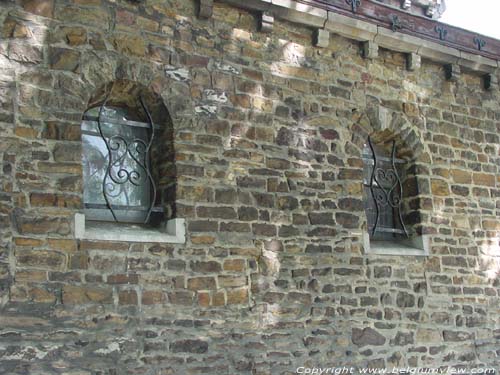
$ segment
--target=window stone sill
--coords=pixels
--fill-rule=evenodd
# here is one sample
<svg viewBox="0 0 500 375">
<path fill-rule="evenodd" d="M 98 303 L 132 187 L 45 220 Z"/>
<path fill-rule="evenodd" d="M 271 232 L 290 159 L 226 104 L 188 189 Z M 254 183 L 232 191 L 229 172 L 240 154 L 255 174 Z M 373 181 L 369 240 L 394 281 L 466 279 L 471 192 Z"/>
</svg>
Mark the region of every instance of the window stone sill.
<svg viewBox="0 0 500 375">
<path fill-rule="evenodd" d="M 171 243 L 182 244 L 186 242 L 185 219 L 172 219 L 166 222 L 164 233 L 158 229 L 146 228 L 138 225 L 130 224 L 120 224 L 108 222 L 85 221 L 85 214 L 77 213 L 75 216 L 75 238 L 80 239 L 107 241 L 140 242 L 148 242 Z"/>
<path fill-rule="evenodd" d="M 415 236 L 408 239 L 395 242 L 389 241 L 370 241 L 368 232 L 363 232 L 363 242 L 365 254 L 398 256 L 430 256 L 430 245 L 429 247 L 430 240 L 428 235 Z"/>
</svg>

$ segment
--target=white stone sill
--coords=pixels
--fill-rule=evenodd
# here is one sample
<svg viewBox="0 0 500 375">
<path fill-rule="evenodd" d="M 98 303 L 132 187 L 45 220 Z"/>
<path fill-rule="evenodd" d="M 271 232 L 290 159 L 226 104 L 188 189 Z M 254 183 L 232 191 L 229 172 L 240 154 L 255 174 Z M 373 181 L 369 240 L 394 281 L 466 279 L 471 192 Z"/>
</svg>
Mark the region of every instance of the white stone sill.
<svg viewBox="0 0 500 375">
<path fill-rule="evenodd" d="M 143 227 L 139 225 L 129 224 L 118 224 L 109 222 L 85 221 L 85 214 L 77 213 L 75 216 L 75 237 L 79 239 L 109 241 L 138 242 L 172 243 L 177 244 L 184 244 L 186 240 L 185 219 L 172 219 L 166 222 L 165 231 L 157 229 Z"/>
<path fill-rule="evenodd" d="M 396 242 L 386 241 L 370 241 L 368 232 L 362 232 L 364 251 L 366 255 L 375 255 L 398 256 L 429 256 L 430 252 L 429 246 L 430 240 L 428 235 L 424 235 L 412 237 L 409 239 Z"/>
</svg>

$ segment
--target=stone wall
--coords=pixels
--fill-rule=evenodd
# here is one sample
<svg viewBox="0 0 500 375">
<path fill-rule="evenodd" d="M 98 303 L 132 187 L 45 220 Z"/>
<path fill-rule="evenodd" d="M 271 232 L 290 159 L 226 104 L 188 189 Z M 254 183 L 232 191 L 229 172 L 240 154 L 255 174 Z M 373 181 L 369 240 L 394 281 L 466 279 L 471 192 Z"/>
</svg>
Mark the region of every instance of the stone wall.
<svg viewBox="0 0 500 375">
<path fill-rule="evenodd" d="M 424 60 L 420 71 L 407 72 L 405 55 L 381 49 L 377 60 L 362 59 L 359 43 L 332 35 L 328 49 L 311 47 L 312 30 L 276 20 L 272 34 L 258 33 L 255 15 L 216 2 L 211 20 L 197 20 L 194 0 L 147 0 L 139 3 L 120 0 L 13 0 L 0 3 L 0 155 L 2 162 L 0 201 L 0 373 L 18 374 L 293 374 L 298 366 L 411 367 L 500 367 L 500 141 L 499 91 L 484 91 L 479 74 L 463 73 L 456 82 L 446 81 L 443 66 Z M 172 121 L 176 166 L 175 215 L 187 221 L 187 243 L 182 245 L 74 240 L 74 214 L 82 211 L 81 116 L 103 85 L 124 80 L 147 86 L 162 99 Z M 430 257 L 364 255 L 362 236 L 367 224 L 363 206 L 361 149 L 368 135 L 387 129 L 412 149 L 419 189 L 420 232 L 431 236 Z M 380 110 L 389 120 L 381 122 Z"/>
</svg>

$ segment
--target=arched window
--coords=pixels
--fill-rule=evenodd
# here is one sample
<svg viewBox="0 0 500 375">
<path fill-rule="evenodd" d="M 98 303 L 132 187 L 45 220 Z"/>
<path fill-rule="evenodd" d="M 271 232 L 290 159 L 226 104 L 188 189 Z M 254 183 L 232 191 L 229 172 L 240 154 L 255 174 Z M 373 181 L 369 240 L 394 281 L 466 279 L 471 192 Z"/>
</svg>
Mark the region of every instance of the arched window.
<svg viewBox="0 0 500 375">
<path fill-rule="evenodd" d="M 75 216 L 75 234 L 77 238 L 108 240 L 171 242 L 181 243 L 185 241 L 183 219 L 175 218 L 176 173 L 173 137 L 173 124 L 169 114 L 160 97 L 142 85 L 126 80 L 121 80 L 102 87 L 91 100 L 89 106 L 82 119 L 82 167 L 84 212 Z"/>
<path fill-rule="evenodd" d="M 416 234 L 415 221 L 415 203 L 418 199 L 418 191 L 417 180 L 413 174 L 415 169 L 411 160 L 408 156 L 411 152 L 403 147 L 393 135 L 381 134 L 376 134 L 368 137 L 363 149 L 363 169 L 364 203 L 367 220 L 367 237 L 365 241 L 365 248 L 372 252 L 383 254 L 401 254 L 428 255 L 428 238 Z"/>
</svg>

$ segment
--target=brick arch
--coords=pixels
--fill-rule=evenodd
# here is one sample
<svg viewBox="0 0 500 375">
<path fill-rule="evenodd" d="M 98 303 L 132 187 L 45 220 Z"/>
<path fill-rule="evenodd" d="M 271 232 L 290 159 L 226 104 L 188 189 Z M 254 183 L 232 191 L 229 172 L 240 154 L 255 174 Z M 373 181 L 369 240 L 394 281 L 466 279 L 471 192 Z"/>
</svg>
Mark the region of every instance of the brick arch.
<svg viewBox="0 0 500 375">
<path fill-rule="evenodd" d="M 131 60 L 115 54 L 108 54 L 99 58 L 92 54 L 87 54 L 80 64 L 80 77 L 85 93 L 84 100 L 79 108 L 75 108 L 83 113 L 88 107 L 94 95 L 103 87 L 109 87 L 116 81 L 127 81 L 134 82 L 139 86 L 145 88 L 162 99 L 163 105 L 167 108 L 175 126 L 177 121 L 195 116 L 195 104 L 189 94 L 189 89 L 187 84 L 189 80 L 189 72 L 185 72 L 181 69 L 173 69 L 166 71 L 164 65 Z"/>
<path fill-rule="evenodd" d="M 382 106 L 378 105 L 369 108 L 361 114 L 354 114 L 354 119 L 352 127 L 352 142 L 361 152 L 368 136 L 376 137 L 387 139 L 395 139 L 402 155 L 417 164 L 427 164 L 431 162 L 430 152 L 424 141 L 424 135 L 422 129 L 425 125 L 424 120 L 419 118 L 414 118 L 410 119 L 400 111 L 392 110 Z"/>
</svg>

